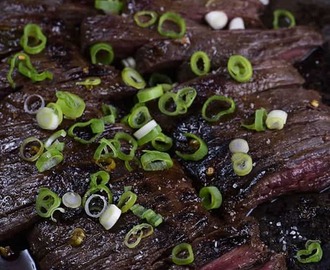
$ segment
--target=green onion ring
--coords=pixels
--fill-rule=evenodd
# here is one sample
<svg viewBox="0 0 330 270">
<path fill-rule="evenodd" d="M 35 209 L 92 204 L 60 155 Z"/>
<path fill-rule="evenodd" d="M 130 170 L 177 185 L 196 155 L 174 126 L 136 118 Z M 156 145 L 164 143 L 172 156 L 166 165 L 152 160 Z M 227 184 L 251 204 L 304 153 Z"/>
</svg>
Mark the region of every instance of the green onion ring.
<svg viewBox="0 0 330 270">
<path fill-rule="evenodd" d="M 146 219 L 148 223 L 155 227 L 159 226 L 163 221 L 163 217 L 162 216 L 151 209 L 147 209 L 144 207 L 138 204 L 134 204 L 130 209 L 135 215 L 142 219 Z"/>
<path fill-rule="evenodd" d="M 48 150 L 52 148 L 54 148 L 60 151 L 63 151 L 64 147 L 64 143 L 63 142 L 59 142 L 58 139 L 60 137 L 65 137 L 67 133 L 66 132 L 63 128 L 62 130 L 59 130 L 54 133 L 45 141 L 44 145 L 46 150 Z"/>
<path fill-rule="evenodd" d="M 217 187 L 213 186 L 205 186 L 207 187 L 203 187 L 199 192 L 199 196 L 202 200 L 202 203 L 205 209 L 206 208 L 208 210 L 215 209 L 220 207 L 222 203 L 222 195 Z"/>
<path fill-rule="evenodd" d="M 152 226 L 151 225 L 146 223 L 142 223 L 133 227 L 125 236 L 124 240 L 124 244 L 129 248 L 134 248 L 140 243 L 141 239 L 150 236 L 152 233 L 153 235 L 154 230 Z"/>
<path fill-rule="evenodd" d="M 97 161 L 108 157 L 115 158 L 118 156 L 118 152 L 119 142 L 115 140 L 110 140 L 103 138 L 102 138 L 99 143 L 99 145 L 95 151 L 94 154 L 93 159 Z M 109 151 L 110 149 L 110 153 Z"/>
<path fill-rule="evenodd" d="M 104 191 L 107 195 L 107 199 L 108 199 L 107 203 L 110 204 L 112 203 L 113 197 L 111 190 L 106 186 L 102 184 L 98 184 L 100 185 L 90 187 L 86 192 L 83 197 L 82 200 L 82 204 L 84 207 L 87 199 L 87 198 L 93 194 Z"/>
<path fill-rule="evenodd" d="M 134 20 L 137 25 L 144 28 L 148 27 L 152 25 L 157 21 L 158 15 L 155 11 L 151 11 L 144 10 L 140 11 L 139 11 L 134 14 Z M 149 20 L 145 21 L 142 21 L 141 18 L 143 17 L 149 17 Z"/>
<path fill-rule="evenodd" d="M 122 79 L 126 85 L 131 86 L 137 89 L 143 89 L 146 85 L 146 83 L 140 74 L 134 69 L 129 67 L 125 67 L 122 71 L 121 73 Z"/>
<path fill-rule="evenodd" d="M 185 35 L 186 31 L 186 25 L 185 21 L 179 14 L 172 12 L 164 12 L 166 13 L 162 14 L 160 18 L 159 17 L 158 27 L 157 29 L 160 35 L 171 38 L 181 38 Z M 163 26 L 164 25 L 166 21 L 170 21 L 175 24 L 179 27 L 179 31 L 167 30 L 164 29 Z"/>
<path fill-rule="evenodd" d="M 196 140 L 198 142 L 199 146 L 199 147 L 194 153 L 188 154 L 184 154 L 178 151 L 175 151 L 176 154 L 181 158 L 185 160 L 196 161 L 203 159 L 208 153 L 208 148 L 204 140 L 197 136 L 197 135 L 190 133 L 184 133 L 183 135 L 188 138 L 192 138 Z"/>
<path fill-rule="evenodd" d="M 108 172 L 104 171 L 99 171 L 90 175 L 91 180 L 89 186 L 91 188 L 93 188 L 102 185 L 100 186 L 105 186 L 109 181 L 110 180 L 110 176 Z"/>
<path fill-rule="evenodd" d="M 32 162 L 36 161 L 41 155 L 43 153 L 44 149 L 44 145 L 40 140 L 35 137 L 29 137 L 25 139 L 24 139 L 20 147 L 20 149 L 19 153 L 21 158 L 27 161 Z M 37 151 L 34 152 L 37 152 L 33 155 L 29 157 L 25 155 L 25 151 L 28 145 L 33 143 L 37 143 L 39 145 L 37 146 L 36 147 Z"/>
<path fill-rule="evenodd" d="M 178 265 L 186 265 L 191 264 L 194 260 L 194 254 L 191 245 L 187 243 L 181 243 L 173 248 L 172 251 L 172 262 Z M 184 258 L 180 256 L 180 253 L 184 253 L 183 252 L 187 253 Z"/>
<path fill-rule="evenodd" d="M 183 104 L 184 104 L 185 107 L 188 108 L 191 106 L 197 95 L 197 91 L 194 88 L 190 87 L 187 87 L 179 89 L 177 93 L 177 97 L 178 103 Z"/>
<path fill-rule="evenodd" d="M 159 133 L 151 142 L 152 145 L 155 150 L 163 152 L 167 151 L 172 147 L 173 143 L 173 141 L 171 137 L 167 136 L 163 133 Z"/>
<path fill-rule="evenodd" d="M 128 125 L 132 128 L 140 128 L 150 121 L 152 118 L 149 111 L 148 107 L 147 107 L 142 104 L 136 104 L 139 106 L 134 106 L 130 115 L 128 116 L 127 121 Z"/>
<path fill-rule="evenodd" d="M 109 65 L 113 62 L 114 56 L 114 54 L 113 49 L 111 45 L 106 43 L 99 43 L 92 45 L 90 48 L 90 55 L 92 64 L 98 64 Z M 101 56 L 99 55 L 102 54 Z"/>
<path fill-rule="evenodd" d="M 119 199 L 119 201 L 117 205 L 117 207 L 121 209 L 122 213 L 126 213 L 135 203 L 137 199 L 137 195 L 131 191 L 127 191 L 123 193 Z"/>
<path fill-rule="evenodd" d="M 187 111 L 187 107 L 184 101 L 179 99 L 177 94 L 172 92 L 167 92 L 159 98 L 158 103 L 158 107 L 161 112 L 166 115 L 171 116 L 176 116 L 181 114 L 185 114 Z M 172 111 L 166 108 L 166 107 L 169 102 L 173 102 L 173 105 L 175 105 L 175 110 Z"/>
<path fill-rule="evenodd" d="M 236 106 L 234 100 L 228 97 L 223 96 L 219 95 L 214 95 L 210 97 L 209 97 L 203 105 L 202 110 L 202 117 L 206 120 L 210 122 L 215 122 L 217 121 L 223 116 L 234 112 Z M 209 118 L 206 114 L 206 112 L 210 104 L 216 101 L 223 101 L 229 104 L 231 106 L 226 110 L 220 111 L 219 113 L 210 117 Z"/>
<path fill-rule="evenodd" d="M 278 29 L 281 28 L 280 23 L 280 19 L 281 17 L 285 17 L 285 18 L 289 19 L 290 23 L 287 27 L 290 28 L 295 26 L 296 24 L 294 15 L 289 11 L 287 10 L 282 9 L 278 9 L 273 12 L 274 19 L 273 20 L 273 27 L 274 29 Z"/>
<path fill-rule="evenodd" d="M 234 171 L 238 176 L 244 176 L 250 173 L 253 167 L 252 160 L 252 159 L 248 154 L 244 153 L 234 153 L 231 159 Z"/>
<path fill-rule="evenodd" d="M 140 103 L 144 103 L 158 98 L 162 96 L 164 93 L 162 85 L 158 85 L 153 87 L 140 90 L 137 94 L 137 97 Z"/>
<path fill-rule="evenodd" d="M 227 65 L 227 69 L 229 73 L 232 78 L 239 82 L 245 82 L 249 81 L 252 77 L 253 73 L 253 69 L 251 64 L 249 60 L 243 56 L 241 55 L 232 55 L 229 59 Z"/>
<path fill-rule="evenodd" d="M 42 187 L 38 190 L 38 194 L 36 200 L 36 211 L 39 216 L 46 218 L 51 217 L 51 216 L 55 209 L 56 209 L 60 206 L 61 202 L 61 198 L 55 193 L 48 188 Z"/>
<path fill-rule="evenodd" d="M 118 158 L 125 161 L 125 160 L 129 160 L 133 159 L 136 150 L 138 146 L 138 144 L 136 140 L 130 135 L 128 133 L 122 132 L 117 132 L 115 135 L 114 140 L 118 141 L 117 154 Z M 130 149 L 129 154 L 125 154 L 121 149 L 121 140 L 128 142 L 131 146 Z"/>
<path fill-rule="evenodd" d="M 36 166 L 39 172 L 43 172 L 52 168 L 56 166 L 63 161 L 64 158 L 62 153 L 58 150 L 54 148 L 52 148 L 42 154 L 38 159 L 36 163 Z"/>
<path fill-rule="evenodd" d="M 144 136 L 142 138 L 138 139 L 138 141 L 137 142 L 139 146 L 143 145 L 153 140 L 160 134 L 162 130 L 160 126 L 157 124 L 155 128 L 154 128 Z"/>
<path fill-rule="evenodd" d="M 173 162 L 169 154 L 163 152 L 155 151 L 144 150 L 145 153 L 141 156 L 141 160 L 142 168 L 146 171 L 155 171 L 168 169 L 172 167 L 173 166 Z"/>
<path fill-rule="evenodd" d="M 135 169 L 141 168 L 141 164 L 139 159 L 135 156 L 134 156 L 132 160 L 125 160 L 125 168 L 130 172 L 131 172 Z"/>
<path fill-rule="evenodd" d="M 251 130 L 255 130 L 259 132 L 262 131 L 263 131 L 266 129 L 264 123 L 266 119 L 267 115 L 267 111 L 263 108 L 259 108 L 261 109 L 257 109 L 255 113 L 255 118 L 254 123 L 249 125 L 243 124 L 240 125 L 243 127 Z"/>
<path fill-rule="evenodd" d="M 89 77 L 91 78 L 87 78 L 83 81 L 77 82 L 74 84 L 78 85 L 82 85 L 89 89 L 93 87 L 94 86 L 100 85 L 101 83 L 101 79 L 98 77 Z"/>
<path fill-rule="evenodd" d="M 207 54 L 203 51 L 198 51 L 194 52 L 190 59 L 190 64 L 192 72 L 198 76 L 202 76 L 207 74 L 208 73 L 209 73 L 211 66 L 211 62 Z M 199 67 L 199 61 L 202 61 L 203 63 L 203 67 L 201 70 Z"/>
<path fill-rule="evenodd" d="M 103 10 L 105 13 L 110 14 L 118 14 L 123 10 L 124 6 L 124 5 L 123 1 L 119 0 L 95 0 L 94 5 L 95 8 L 98 9 Z"/>
<path fill-rule="evenodd" d="M 308 263 L 315 263 L 320 262 L 323 256 L 323 252 L 322 248 L 320 244 L 321 242 L 318 240 L 308 240 L 305 244 L 305 250 L 301 250 L 297 251 L 296 256 L 297 260 L 301 263 L 305 264 Z"/>
<path fill-rule="evenodd" d="M 56 94 L 57 100 L 56 105 L 57 103 L 60 107 L 63 113 L 67 118 L 71 119 L 75 119 L 81 116 L 82 116 L 83 113 L 85 109 L 86 105 L 83 99 L 77 95 L 66 91 L 57 91 Z"/>
<path fill-rule="evenodd" d="M 115 123 L 116 119 L 118 115 L 116 107 L 113 106 L 108 104 L 102 104 L 102 111 L 104 115 L 105 116 L 101 119 L 106 123 L 111 124 Z"/>
<path fill-rule="evenodd" d="M 104 132 L 105 128 L 104 121 L 100 119 L 93 118 L 86 122 L 78 122 L 71 126 L 68 131 L 68 135 L 71 137 L 73 137 L 73 139 L 83 144 L 88 144 L 93 142 Z M 90 126 L 90 128 L 93 134 L 95 134 L 94 136 L 87 140 L 83 138 L 81 138 L 77 135 L 74 132 L 76 128 L 82 128 L 87 127 Z"/>
<path fill-rule="evenodd" d="M 21 39 L 20 40 L 20 45 L 23 47 L 24 51 L 30 54 L 37 54 L 44 50 L 46 46 L 47 39 L 39 26 L 35 24 L 30 23 L 24 26 L 24 33 Z M 31 45 L 30 43 L 30 39 L 34 39 L 32 40 L 37 44 L 35 45 Z"/>
</svg>

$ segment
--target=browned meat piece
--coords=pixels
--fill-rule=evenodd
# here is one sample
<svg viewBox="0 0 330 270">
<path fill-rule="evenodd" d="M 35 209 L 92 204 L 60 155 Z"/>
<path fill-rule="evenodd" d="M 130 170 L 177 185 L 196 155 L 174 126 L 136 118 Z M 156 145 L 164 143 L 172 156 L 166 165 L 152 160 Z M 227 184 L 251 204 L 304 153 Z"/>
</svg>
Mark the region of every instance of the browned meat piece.
<svg viewBox="0 0 330 270">
<path fill-rule="evenodd" d="M 202 35 L 195 35 L 190 38 L 190 43 L 182 44 L 175 41 L 157 41 L 147 44 L 139 49 L 136 54 L 137 67 L 140 72 L 145 73 L 150 73 L 158 70 L 175 68 L 184 61 L 189 61 L 192 54 L 196 51 L 201 50 L 208 54 L 211 60 L 211 65 L 213 69 L 222 68 L 226 67 L 228 59 L 232 54 L 239 54 L 245 56 L 253 63 L 260 60 L 281 59 L 287 60 L 293 62 L 300 60 L 312 49 L 322 44 L 322 39 L 320 34 L 311 28 L 299 26 L 298 27 L 276 30 L 248 30 L 226 31 L 204 31 Z"/>
</svg>

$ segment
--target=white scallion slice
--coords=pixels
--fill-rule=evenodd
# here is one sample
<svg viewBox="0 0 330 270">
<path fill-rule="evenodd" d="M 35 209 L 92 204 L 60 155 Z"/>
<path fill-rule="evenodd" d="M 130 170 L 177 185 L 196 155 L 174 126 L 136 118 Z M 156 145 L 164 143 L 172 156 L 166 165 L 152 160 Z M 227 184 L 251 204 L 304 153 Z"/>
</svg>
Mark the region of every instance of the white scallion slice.
<svg viewBox="0 0 330 270">
<path fill-rule="evenodd" d="M 237 153 L 239 152 L 244 153 L 248 153 L 249 149 L 249 147 L 247 141 L 243 139 L 238 138 L 231 141 L 229 145 L 229 149 L 231 153 Z"/>
<path fill-rule="evenodd" d="M 116 223 L 120 217 L 122 212 L 121 211 L 116 205 L 112 204 L 110 204 L 102 214 L 99 219 L 101 225 L 107 230 L 111 229 Z"/>
<path fill-rule="evenodd" d="M 35 114 L 37 113 L 39 109 L 41 109 L 45 107 L 45 102 L 44 98 L 40 95 L 36 94 L 32 94 L 27 97 L 24 102 L 24 111 L 30 114 Z"/>
<path fill-rule="evenodd" d="M 105 210 L 106 210 L 107 206 L 107 202 L 105 198 L 105 197 L 98 194 L 92 194 L 91 197 L 90 195 L 86 201 L 85 206 L 84 208 L 87 215 L 91 217 L 96 218 L 100 217 Z M 97 198 L 102 200 L 103 206 L 100 210 L 99 207 L 95 207 L 91 206 L 90 205 L 92 201 L 93 200 L 97 199 Z M 92 210 L 97 210 L 95 214 L 90 211 Z M 96 208 L 98 209 L 95 209 Z"/>
<path fill-rule="evenodd" d="M 152 120 L 150 121 L 139 129 L 133 134 L 135 138 L 136 137 L 138 140 L 140 139 L 146 135 L 158 125 L 156 121 L 154 120 Z"/>
<path fill-rule="evenodd" d="M 245 27 L 243 19 L 241 17 L 238 17 L 234 18 L 230 21 L 229 26 L 229 30 L 234 30 L 245 29 Z"/>
<path fill-rule="evenodd" d="M 266 125 L 268 129 L 275 129 L 279 130 L 283 129 L 283 128 L 286 123 L 288 114 L 285 111 L 281 110 L 272 110 L 272 111 L 268 113 L 266 120 Z"/>
<path fill-rule="evenodd" d="M 129 57 L 127 58 L 122 60 L 122 64 L 126 67 L 136 68 L 136 62 L 134 58 L 133 57 Z"/>
<path fill-rule="evenodd" d="M 68 192 L 64 194 L 62 198 L 62 201 L 65 206 L 69 208 L 77 208 L 81 206 L 81 201 L 82 203 L 81 197 L 78 193 L 74 192 Z"/>
<path fill-rule="evenodd" d="M 226 26 L 228 21 L 228 17 L 226 13 L 222 11 L 211 11 L 205 15 L 205 19 L 206 21 L 211 27 L 212 28 L 216 30 L 222 29 Z"/>
<path fill-rule="evenodd" d="M 51 130 L 55 130 L 60 124 L 61 122 L 59 116 L 55 113 L 53 109 L 46 107 L 43 108 L 38 110 L 36 117 L 38 125 L 43 129 Z"/>
</svg>

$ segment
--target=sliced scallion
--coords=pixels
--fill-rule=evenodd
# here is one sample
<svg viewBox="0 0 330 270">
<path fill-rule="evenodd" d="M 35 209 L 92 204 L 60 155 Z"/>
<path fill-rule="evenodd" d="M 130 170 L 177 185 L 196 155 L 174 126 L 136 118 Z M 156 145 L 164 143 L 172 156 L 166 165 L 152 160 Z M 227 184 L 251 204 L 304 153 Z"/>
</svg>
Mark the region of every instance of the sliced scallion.
<svg viewBox="0 0 330 270">
<path fill-rule="evenodd" d="M 149 111 L 148 107 L 147 107 L 142 104 L 138 104 L 138 106 L 134 106 L 132 109 L 131 114 L 128 116 L 127 121 L 128 125 L 133 128 L 140 128 L 146 124 L 152 119 L 150 114 Z"/>
<path fill-rule="evenodd" d="M 164 152 L 154 151 L 145 150 L 144 152 L 145 152 L 141 157 L 141 162 L 142 168 L 146 171 L 155 171 L 168 169 L 172 167 L 173 166 L 173 162 L 171 158 L 168 154 Z"/>
<path fill-rule="evenodd" d="M 199 192 L 199 196 L 202 200 L 202 203 L 203 205 L 207 210 L 216 209 L 220 207 L 222 203 L 222 195 L 218 188 L 214 186 L 205 186 L 207 187 L 203 187 Z"/>
<path fill-rule="evenodd" d="M 52 148 L 54 148 L 60 151 L 63 151 L 64 147 L 64 143 L 63 142 L 59 142 L 58 138 L 63 137 L 65 137 L 67 133 L 66 132 L 66 131 L 62 129 L 57 131 L 53 134 L 45 141 L 44 145 L 46 150 L 48 150 Z"/>
<path fill-rule="evenodd" d="M 97 218 L 101 216 L 104 211 L 106 210 L 107 206 L 107 202 L 104 196 L 102 196 L 98 194 L 93 194 L 89 196 L 84 204 L 84 208 L 87 215 L 93 218 Z M 101 207 L 99 204 L 97 201 L 102 201 L 101 202 Z M 96 201 L 96 202 L 94 202 L 92 201 Z"/>
<path fill-rule="evenodd" d="M 116 205 L 112 204 L 108 205 L 104 212 L 101 215 L 99 219 L 100 224 L 107 230 L 111 229 L 117 222 L 118 221 L 120 217 L 122 212 Z"/>
<path fill-rule="evenodd" d="M 46 46 L 47 39 L 46 37 L 39 26 L 35 24 L 30 23 L 24 26 L 24 33 L 21 39 L 20 40 L 20 44 L 23 48 L 26 53 L 31 54 L 37 54 L 44 50 Z"/>
<path fill-rule="evenodd" d="M 133 227 L 126 235 L 124 239 L 124 244 L 129 248 L 134 248 L 139 244 L 143 237 L 144 238 L 150 236 L 154 231 L 153 226 L 147 223 L 143 223 Z"/>
<path fill-rule="evenodd" d="M 248 153 L 249 149 L 249 146 L 246 140 L 238 138 L 233 140 L 229 143 L 229 149 L 231 153 L 235 153 L 239 152 L 244 153 Z"/>
<path fill-rule="evenodd" d="M 96 86 L 101 84 L 101 79 L 98 77 L 89 77 L 91 78 L 87 78 L 83 81 L 76 82 L 76 85 L 82 85 L 86 87 L 88 89 L 92 89 L 93 86 Z"/>
<path fill-rule="evenodd" d="M 57 91 L 56 94 L 57 100 L 56 105 L 57 103 L 60 107 L 63 113 L 67 118 L 71 119 L 75 119 L 79 117 L 83 114 L 84 111 L 86 106 L 84 101 L 82 98 L 75 94 L 65 91 Z"/>
<path fill-rule="evenodd" d="M 286 123 L 288 114 L 285 111 L 281 110 L 273 110 L 269 112 L 266 119 L 266 125 L 268 129 L 275 129 L 279 130 L 283 129 L 283 128 Z"/>
<path fill-rule="evenodd" d="M 179 14 L 172 12 L 164 12 L 159 19 L 157 31 L 163 36 L 165 36 L 171 38 L 181 38 L 185 35 L 186 31 L 186 25 L 185 21 Z M 178 27 L 178 31 L 170 29 L 166 29 L 165 24 L 167 23 L 165 22 L 170 22 L 174 24 Z"/>
<path fill-rule="evenodd" d="M 261 109 L 257 109 L 255 113 L 255 118 L 254 123 L 249 125 L 245 124 L 242 124 L 242 126 L 246 128 L 251 130 L 255 130 L 259 132 L 259 131 L 263 131 L 265 130 L 265 126 L 264 123 L 266 119 L 267 115 L 267 111 L 263 108 L 259 108 Z"/>
<path fill-rule="evenodd" d="M 49 189 L 50 188 L 41 187 L 38 192 L 38 194 L 36 200 L 36 210 L 38 215 L 45 218 L 51 217 L 52 213 L 60 206 L 61 202 L 61 198 L 54 192 Z"/>
<path fill-rule="evenodd" d="M 135 69 L 129 67 L 125 67 L 122 71 L 121 73 L 122 79 L 126 85 L 131 86 L 137 89 L 141 89 L 145 88 L 146 84 L 145 80 L 142 77 Z"/>
<path fill-rule="evenodd" d="M 122 0 L 95 0 L 94 5 L 95 8 L 98 9 L 103 10 L 105 13 L 110 14 L 120 14 L 124 7 L 124 4 Z"/>
<path fill-rule="evenodd" d="M 66 192 L 62 197 L 62 201 L 65 206 L 69 208 L 75 209 L 80 207 L 82 202 L 81 197 L 78 193 L 74 192 Z"/>
<path fill-rule="evenodd" d="M 43 108 L 44 106 L 45 108 L 45 101 L 43 97 L 37 94 L 32 94 L 27 97 L 24 102 L 24 112 L 26 112 L 30 114 L 35 114 L 39 111 L 38 110 Z"/>
<path fill-rule="evenodd" d="M 148 27 L 152 25 L 157 21 L 158 15 L 155 11 L 141 10 L 143 11 L 139 11 L 134 14 L 134 20 L 137 25 L 144 28 Z"/>
<path fill-rule="evenodd" d="M 202 76 L 207 74 L 208 73 L 209 73 L 211 66 L 211 62 L 207 54 L 203 51 L 198 51 L 194 52 L 190 59 L 190 65 L 192 72 L 198 76 Z"/>
<path fill-rule="evenodd" d="M 40 140 L 35 137 L 29 137 L 25 139 L 24 139 L 20 147 L 20 149 L 19 153 L 21 158 L 27 161 L 28 161 L 32 162 L 37 160 L 40 157 L 44 150 L 44 145 Z"/>
<path fill-rule="evenodd" d="M 118 158 L 125 161 L 125 160 L 129 160 L 133 159 L 136 150 L 138 146 L 138 144 L 136 140 L 130 135 L 128 133 L 122 132 L 117 132 L 115 135 L 114 140 L 118 141 L 117 154 Z M 130 146 L 129 152 L 127 155 L 122 149 L 122 141 L 126 142 L 131 145 Z"/>
<path fill-rule="evenodd" d="M 203 105 L 202 110 L 202 117 L 206 120 L 210 122 L 215 122 L 219 120 L 222 116 L 233 113 L 235 110 L 236 106 L 234 100 L 229 97 L 227 97 L 219 95 L 214 95 L 210 97 L 209 97 Z M 215 114 L 213 114 L 210 116 L 207 115 L 207 111 L 211 103 L 215 103 L 213 102 L 224 102 L 229 105 L 229 108 L 221 111 L 219 113 Z"/>
<path fill-rule="evenodd" d="M 83 144 L 88 144 L 94 142 L 104 131 L 105 130 L 104 121 L 100 119 L 93 118 L 86 122 L 78 122 L 73 125 L 69 128 L 68 133 L 69 136 L 75 138 L 73 139 Z M 91 131 L 94 135 L 87 139 L 79 136 L 79 133 L 76 133 L 76 129 L 82 129 L 86 128 L 89 127 Z"/>
<path fill-rule="evenodd" d="M 323 256 L 323 251 L 321 245 L 320 246 L 321 242 L 318 240 L 308 240 L 305 244 L 305 248 L 307 249 L 297 251 L 296 256 L 296 257 L 299 262 L 304 264 L 309 263 L 318 263 L 316 262 L 322 261 L 321 260 Z"/>
<path fill-rule="evenodd" d="M 159 133 L 151 142 L 152 145 L 155 150 L 164 152 L 169 150 L 172 147 L 173 143 L 173 139 L 168 136 L 167 136 L 163 133 Z"/>
<path fill-rule="evenodd" d="M 118 204 L 117 203 L 118 208 L 120 208 L 122 212 L 122 213 L 126 213 L 135 203 L 137 199 L 137 195 L 131 191 L 126 191 L 120 196 Z"/>
<path fill-rule="evenodd" d="M 92 64 L 98 64 L 109 65 L 113 62 L 114 56 L 114 54 L 113 49 L 111 45 L 106 43 L 98 43 L 93 45 L 92 45 L 90 49 L 90 55 Z"/>
<path fill-rule="evenodd" d="M 134 204 L 130 209 L 135 215 L 142 219 L 146 219 L 148 223 L 155 227 L 159 226 L 163 221 L 163 217 L 162 216 L 151 209 L 148 209 L 138 204 Z"/>
<path fill-rule="evenodd" d="M 281 22 L 285 21 L 286 25 L 287 26 L 283 26 L 286 27 L 290 28 L 295 26 L 296 24 L 294 15 L 289 11 L 287 10 L 282 9 L 278 9 L 273 12 L 274 17 L 273 22 L 273 28 L 276 29 L 282 28 L 281 23 Z"/>
<path fill-rule="evenodd" d="M 187 243 L 181 243 L 173 248 L 172 251 L 172 262 L 178 265 L 186 265 L 191 264 L 194 260 L 194 255 L 193 250 L 191 245 Z M 184 254 L 184 257 L 181 255 Z"/>
<path fill-rule="evenodd" d="M 197 161 L 203 159 L 208 153 L 208 148 L 206 144 L 203 139 L 196 135 L 191 133 L 185 133 L 184 136 L 188 138 L 191 138 L 197 141 L 199 147 L 198 148 L 195 152 L 191 153 L 182 153 L 178 151 L 175 152 L 179 157 L 185 160 Z"/>
<path fill-rule="evenodd" d="M 162 96 L 164 92 L 163 89 L 162 85 L 158 85 L 153 87 L 140 90 L 137 94 L 137 97 L 140 103 L 144 103 L 158 98 Z"/>
<path fill-rule="evenodd" d="M 116 119 L 118 115 L 116 107 L 113 106 L 108 104 L 102 104 L 102 111 L 104 115 L 102 119 L 105 123 L 111 124 L 115 123 Z"/>
<path fill-rule="evenodd" d="M 43 172 L 52 168 L 56 166 L 63 161 L 64 158 L 62 153 L 58 150 L 54 148 L 52 148 L 42 154 L 38 159 L 36 163 L 36 166 L 39 172 Z"/>
<path fill-rule="evenodd" d="M 253 69 L 251 64 L 249 60 L 243 56 L 241 55 L 232 55 L 229 59 L 227 65 L 227 69 L 229 73 L 232 78 L 239 82 L 246 82 L 250 80 L 253 74 Z"/>
<path fill-rule="evenodd" d="M 253 167 L 252 160 L 252 159 L 248 154 L 244 153 L 234 153 L 231 159 L 234 171 L 238 176 L 244 176 L 250 173 Z"/>
<path fill-rule="evenodd" d="M 179 89 L 177 93 L 177 97 L 178 103 L 182 104 L 187 108 L 189 108 L 191 106 L 197 95 L 197 90 L 191 87 L 185 87 L 180 89 Z"/>
<path fill-rule="evenodd" d="M 91 174 L 90 177 L 91 181 L 90 182 L 89 187 L 93 188 L 94 187 L 100 186 L 104 186 L 109 182 L 110 178 L 110 176 L 108 172 L 104 171 L 98 171 L 98 172 Z"/>
</svg>

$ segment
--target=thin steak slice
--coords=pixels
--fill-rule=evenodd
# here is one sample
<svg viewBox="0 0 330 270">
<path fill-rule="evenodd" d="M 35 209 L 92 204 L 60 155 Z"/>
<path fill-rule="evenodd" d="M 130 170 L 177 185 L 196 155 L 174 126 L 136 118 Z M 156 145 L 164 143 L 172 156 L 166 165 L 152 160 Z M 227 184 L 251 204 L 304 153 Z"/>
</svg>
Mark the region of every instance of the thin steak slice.
<svg viewBox="0 0 330 270">
<path fill-rule="evenodd" d="M 195 35 L 190 38 L 190 43 L 181 44 L 171 40 L 151 42 L 142 47 L 137 51 L 136 56 L 137 67 L 140 72 L 145 73 L 150 73 L 158 70 L 175 68 L 184 61 L 188 61 L 194 52 L 200 50 L 208 54 L 213 70 L 221 67 L 225 67 L 229 57 L 234 54 L 239 54 L 245 56 L 253 62 L 260 60 L 279 59 L 289 60 L 291 63 L 302 59 L 310 50 L 322 44 L 322 36 L 312 28 L 299 26 L 298 27 L 276 30 L 248 30 L 226 31 L 206 31 L 201 35 Z"/>
</svg>

